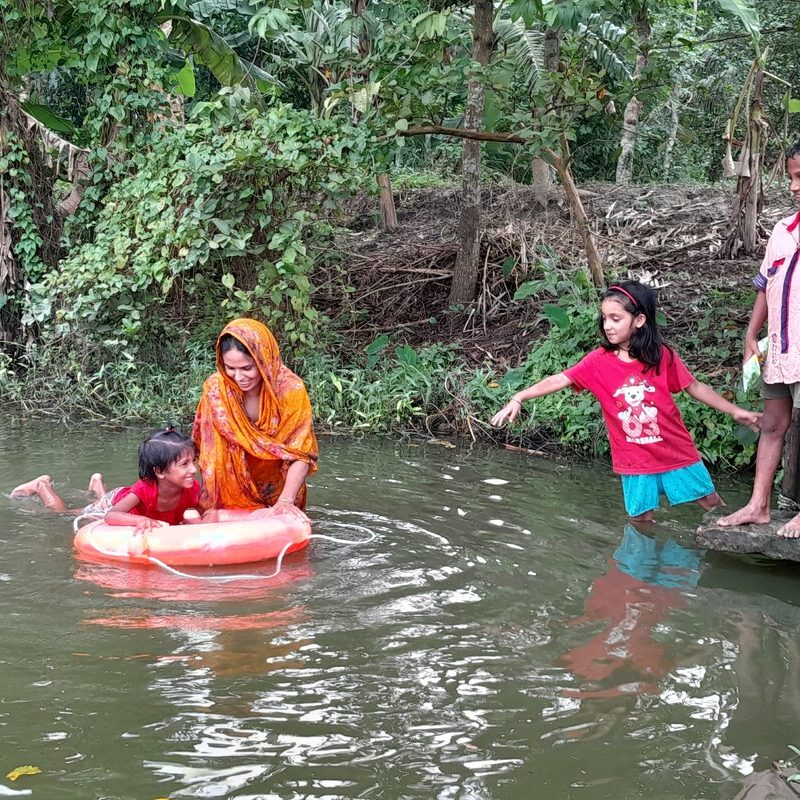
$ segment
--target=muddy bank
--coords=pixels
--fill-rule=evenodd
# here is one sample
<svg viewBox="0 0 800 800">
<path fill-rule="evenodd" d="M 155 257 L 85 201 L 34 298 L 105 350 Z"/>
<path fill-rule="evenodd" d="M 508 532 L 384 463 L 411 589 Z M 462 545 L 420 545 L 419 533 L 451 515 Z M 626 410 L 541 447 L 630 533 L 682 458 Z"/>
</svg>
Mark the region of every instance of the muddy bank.
<svg viewBox="0 0 800 800">
<path fill-rule="evenodd" d="M 541 319 L 542 303 L 559 301 L 552 293 L 515 301 L 514 294 L 524 282 L 543 278 L 543 260 L 567 281 L 586 259 L 560 187 L 553 187 L 546 210 L 536 203 L 529 186 L 488 186 L 483 191 L 484 225 L 481 247 L 482 270 L 478 295 L 473 309 L 448 309 L 447 300 L 457 248 L 456 229 L 460 191 L 456 189 L 422 189 L 397 192 L 399 230 L 387 234 L 378 229 L 375 198 L 357 197 L 346 209 L 349 227 L 336 244 L 341 261 L 319 276 L 316 301 L 357 349 L 382 332 L 413 344 L 441 341 L 460 341 L 468 360 L 512 365 L 523 359 L 532 342 L 549 325 Z M 643 279 L 660 288 L 659 299 L 672 339 L 678 342 L 694 335 L 696 317 L 714 304 L 717 294 L 725 295 L 726 325 L 745 325 L 752 295 L 750 281 L 761 259 L 723 261 L 714 257 L 726 232 L 733 186 L 628 186 L 596 184 L 582 187 L 581 194 L 605 258 L 607 276 Z M 787 191 L 772 191 L 761 220 L 763 243 L 775 222 L 792 210 Z M 738 352 L 732 355 L 731 364 L 738 362 Z"/>
</svg>

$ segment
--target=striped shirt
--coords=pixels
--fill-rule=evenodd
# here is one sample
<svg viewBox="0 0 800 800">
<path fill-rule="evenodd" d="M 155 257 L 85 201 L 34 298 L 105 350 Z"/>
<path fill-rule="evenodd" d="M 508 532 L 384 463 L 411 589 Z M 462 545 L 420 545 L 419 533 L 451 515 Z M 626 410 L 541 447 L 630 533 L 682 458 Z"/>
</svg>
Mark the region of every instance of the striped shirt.
<svg viewBox="0 0 800 800">
<path fill-rule="evenodd" d="M 757 289 L 766 293 L 767 307 L 767 322 L 769 345 L 763 368 L 763 378 L 766 383 L 792 384 L 800 381 L 800 212 L 777 222 L 768 242 L 765 256 L 758 274 L 753 281 Z"/>
</svg>

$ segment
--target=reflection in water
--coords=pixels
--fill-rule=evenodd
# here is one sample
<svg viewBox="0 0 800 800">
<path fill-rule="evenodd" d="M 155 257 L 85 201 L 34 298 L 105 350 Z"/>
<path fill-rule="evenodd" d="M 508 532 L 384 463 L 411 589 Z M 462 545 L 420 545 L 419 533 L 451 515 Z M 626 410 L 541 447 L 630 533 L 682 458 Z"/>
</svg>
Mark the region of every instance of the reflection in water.
<svg viewBox="0 0 800 800">
<path fill-rule="evenodd" d="M 312 578 L 314 573 L 306 551 L 285 557 L 280 573 L 273 577 L 274 561 L 256 565 L 192 568 L 191 573 L 200 579 L 177 576 L 150 565 L 122 564 L 90 560 L 76 554 L 75 578 L 109 591 L 103 594 L 118 599 L 143 599 L 195 603 L 201 602 L 210 603 L 265 599 L 289 587 L 295 582 Z M 245 570 L 250 575 L 263 575 L 264 579 L 245 578 L 227 581 L 202 580 L 204 576 L 234 576 Z"/>
<path fill-rule="evenodd" d="M 153 609 L 127 603 L 115 608 L 107 605 L 96 615 L 86 615 L 85 624 L 124 629 L 160 629 L 188 634 L 186 638 L 193 646 L 201 643 L 194 652 L 186 652 L 182 645 L 180 654 L 161 657 L 159 663 L 186 662 L 195 671 L 206 669 L 217 676 L 256 675 L 276 669 L 303 669 L 303 662 L 293 657 L 297 650 L 309 644 L 310 640 L 296 639 L 280 642 L 292 628 L 307 621 L 308 615 L 303 606 L 286 606 L 285 592 L 295 582 L 312 578 L 314 574 L 305 551 L 285 558 L 279 575 L 273 577 L 274 561 L 261 565 L 246 565 L 248 577 L 222 582 L 202 579 L 223 575 L 233 578 L 242 567 L 232 566 L 191 570 L 196 579 L 180 577 L 151 566 L 127 565 L 79 559 L 75 577 L 111 591 L 109 596 L 127 601 L 134 598 L 141 601 L 179 601 L 181 610 Z M 274 611 L 252 611 L 252 601 L 282 606 Z M 210 604 L 224 602 L 229 612 L 205 610 Z M 264 581 L 249 577 L 264 573 Z M 247 601 L 243 611 L 235 609 Z"/>
<path fill-rule="evenodd" d="M 759 558 L 741 560 L 715 554 L 706 563 L 699 584 L 698 599 L 720 619 L 720 646 L 724 653 L 706 680 L 717 687 L 721 727 L 712 741 L 716 759 L 722 767 L 747 775 L 755 769 L 767 767 L 777 758 L 791 758 L 788 745 L 798 745 L 797 722 L 800 717 L 800 596 L 797 591 L 800 572 L 797 565 L 770 561 Z"/>
<path fill-rule="evenodd" d="M 752 758 L 761 752 L 762 742 L 771 740 L 775 731 L 796 727 L 800 718 L 800 636 L 796 629 L 790 632 L 780 630 L 766 614 L 752 609 L 741 611 L 740 618 L 731 621 L 734 630 L 733 643 L 738 646 L 734 666 L 737 684 L 737 702 L 724 735 L 724 743 L 745 758 Z M 798 745 L 800 739 L 793 738 L 785 745 Z M 789 755 L 785 751 L 775 755 Z"/>
<path fill-rule="evenodd" d="M 615 720 L 627 714 L 633 707 L 638 695 L 660 693 L 659 682 L 666 677 L 675 665 L 664 644 L 654 634 L 654 628 L 663 621 L 668 611 L 686 605 L 682 590 L 696 586 L 699 575 L 700 554 L 677 544 L 672 538 L 663 543 L 641 533 L 629 523 L 624 530 L 621 542 L 610 559 L 608 571 L 593 582 L 586 601 L 584 615 L 570 621 L 569 625 L 582 626 L 600 621 L 605 626 L 588 641 L 568 649 L 559 660 L 580 682 L 579 687 L 566 689 L 563 696 L 581 701 L 576 716 L 580 719 L 561 732 L 568 738 L 598 737 L 606 733 Z"/>
<path fill-rule="evenodd" d="M 653 627 L 663 620 L 668 610 L 686 604 L 681 589 L 695 586 L 699 575 L 699 558 L 697 552 L 688 550 L 671 540 L 662 543 L 642 534 L 631 525 L 627 525 L 621 543 L 609 561 L 609 570 L 593 582 L 586 603 L 584 615 L 570 622 L 573 626 L 595 621 L 604 621 L 605 627 L 588 642 L 570 649 L 561 660 L 578 677 L 583 679 L 583 687 L 569 692 L 569 696 L 582 698 L 657 693 L 659 680 L 668 674 L 674 663 L 666 656 L 664 644 L 653 637 Z"/>
</svg>

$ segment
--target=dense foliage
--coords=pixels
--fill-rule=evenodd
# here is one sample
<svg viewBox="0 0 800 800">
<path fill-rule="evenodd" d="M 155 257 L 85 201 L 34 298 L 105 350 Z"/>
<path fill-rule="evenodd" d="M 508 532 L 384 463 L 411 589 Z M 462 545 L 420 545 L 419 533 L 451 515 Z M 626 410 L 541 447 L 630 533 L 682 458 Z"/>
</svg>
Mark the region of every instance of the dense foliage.
<svg viewBox="0 0 800 800">
<path fill-rule="evenodd" d="M 800 109 L 791 81 L 800 67 L 797 9 L 776 0 L 667 0 L 514 0 L 494 5 L 492 53 L 485 66 L 473 60 L 474 4 L 457 0 L 386 2 L 379 0 L 94 0 L 0 0 L 0 322 L 6 395 L 25 402 L 26 386 L 61 409 L 70 395 L 91 414 L 116 410 L 122 417 L 159 415 L 146 398 L 203 372 L 212 333 L 233 314 L 253 314 L 272 324 L 290 355 L 303 358 L 322 419 L 332 427 L 378 430 L 413 425 L 439 411 L 469 430 L 470 417 L 496 403 L 486 371 L 459 374 L 457 350 L 378 346 L 367 365 L 313 302 L 319 270 L 335 264 L 334 231 L 345 222 L 342 201 L 360 191 L 375 195 L 378 176 L 392 175 L 397 185 L 414 186 L 456 182 L 463 157 L 460 138 L 470 87 L 482 87 L 483 174 L 489 180 L 531 183 L 540 159 L 581 181 L 620 178 L 621 153 L 631 147 L 633 180 L 708 181 L 720 178 L 726 126 L 755 58 L 766 72 L 763 116 L 767 162 L 774 163 L 792 132 L 788 116 Z M 562 301 L 550 336 L 526 364 L 502 377 L 501 387 L 537 377 L 579 353 L 592 295 L 576 264 L 566 265 L 576 304 Z M 553 400 L 550 433 L 570 443 L 586 436 L 569 426 L 571 398 Z M 734 149 L 742 144 L 742 127 L 732 126 L 727 141 Z M 634 135 L 622 114 L 636 111 Z"/>
<path fill-rule="evenodd" d="M 62 298 L 54 319 L 76 331 L 90 329 L 114 346 L 134 355 L 144 343 L 162 337 L 177 323 L 186 328 L 193 320 L 204 320 L 205 329 L 217 327 L 227 317 L 257 313 L 279 331 L 288 344 L 308 344 L 318 315 L 310 303 L 314 259 L 306 245 L 310 236 L 317 247 L 323 246 L 330 224 L 320 225 L 319 214 L 354 190 L 362 137 L 359 131 L 316 118 L 291 106 L 275 104 L 263 113 L 246 107 L 247 91 L 241 89 L 195 107 L 190 122 L 176 130 L 162 129 L 147 152 L 131 154 L 133 173 L 109 187 L 94 218 L 91 239 L 63 261 L 59 272 L 51 274 L 37 289 L 43 296 Z M 148 313 L 156 305 L 173 310 L 169 318 Z"/>
</svg>

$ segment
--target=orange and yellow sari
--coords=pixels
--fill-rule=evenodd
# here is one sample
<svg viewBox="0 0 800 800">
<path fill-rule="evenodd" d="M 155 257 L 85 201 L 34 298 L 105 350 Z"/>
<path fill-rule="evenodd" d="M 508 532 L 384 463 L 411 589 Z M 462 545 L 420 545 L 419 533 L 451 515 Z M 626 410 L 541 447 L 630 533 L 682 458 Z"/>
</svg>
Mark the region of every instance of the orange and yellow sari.
<svg viewBox="0 0 800 800">
<path fill-rule="evenodd" d="M 216 344 L 217 371 L 205 381 L 193 426 L 193 437 L 199 452 L 199 464 L 203 481 L 203 508 L 253 508 L 273 505 L 280 495 L 289 465 L 298 459 L 310 465 L 309 475 L 317 469 L 318 446 L 312 425 L 312 412 L 309 398 L 302 380 L 283 364 L 275 338 L 266 326 L 252 319 L 236 319 L 224 328 Z M 262 378 L 259 415 L 256 423 L 251 422 L 245 411 L 243 394 L 234 381 L 225 374 L 219 339 L 229 333 L 246 347 L 256 363 Z M 305 508 L 305 484 L 295 500 L 298 507 Z"/>
</svg>

